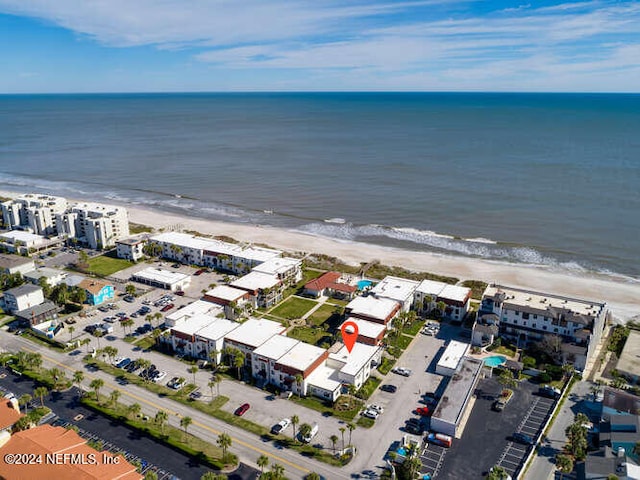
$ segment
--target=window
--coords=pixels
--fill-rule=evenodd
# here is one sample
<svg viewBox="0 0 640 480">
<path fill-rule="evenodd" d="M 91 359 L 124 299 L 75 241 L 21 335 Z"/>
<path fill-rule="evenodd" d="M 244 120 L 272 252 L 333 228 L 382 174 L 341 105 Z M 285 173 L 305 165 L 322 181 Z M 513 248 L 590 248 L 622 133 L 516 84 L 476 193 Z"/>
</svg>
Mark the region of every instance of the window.
<svg viewBox="0 0 640 480">
<path fill-rule="evenodd" d="M 523 319 L 529 319 L 529 313 L 525 312 L 524 311 L 522 315 Z"/>
<path fill-rule="evenodd" d="M 518 324 L 518 321 L 516 320 L 513 321 L 514 324 Z"/>
<path fill-rule="evenodd" d="M 545 325 L 543 325 L 542 328 L 543 330 L 547 330 L 547 326 Z"/>
<path fill-rule="evenodd" d="M 519 311 L 514 311 L 514 315 L 517 316 L 519 316 L 520 311 L 519 313 Z"/>
<path fill-rule="evenodd" d="M 537 319 L 537 314 L 534 314 L 533 317 L 533 319 Z"/>
<path fill-rule="evenodd" d="M 558 328 L 554 328 L 554 330 L 553 331 L 557 333 L 558 332 Z"/>
<path fill-rule="evenodd" d="M 536 328 L 536 324 L 535 323 L 531 326 L 534 328 Z"/>
</svg>

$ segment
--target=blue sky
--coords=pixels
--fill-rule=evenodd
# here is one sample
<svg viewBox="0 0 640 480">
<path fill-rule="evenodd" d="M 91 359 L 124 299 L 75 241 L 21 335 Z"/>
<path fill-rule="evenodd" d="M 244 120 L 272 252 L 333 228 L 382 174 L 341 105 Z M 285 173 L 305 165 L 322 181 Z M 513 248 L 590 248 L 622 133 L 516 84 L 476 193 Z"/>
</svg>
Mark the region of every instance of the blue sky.
<svg viewBox="0 0 640 480">
<path fill-rule="evenodd" d="M 640 1 L 586 1 L 582 2 L 481 0 L 349 1 L 257 0 L 0 0 L 0 93 L 38 92 L 227 91 L 339 91 L 365 90 L 432 91 L 545 91 L 638 92 L 640 88 Z"/>
</svg>

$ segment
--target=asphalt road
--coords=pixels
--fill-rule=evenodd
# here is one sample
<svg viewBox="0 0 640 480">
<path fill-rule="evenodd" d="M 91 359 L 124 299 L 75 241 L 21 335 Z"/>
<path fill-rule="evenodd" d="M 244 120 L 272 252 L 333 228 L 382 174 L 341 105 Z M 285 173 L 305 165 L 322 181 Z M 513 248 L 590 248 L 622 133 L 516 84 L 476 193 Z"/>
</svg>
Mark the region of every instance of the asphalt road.
<svg viewBox="0 0 640 480">
<path fill-rule="evenodd" d="M 203 474 L 211 469 L 199 463 L 194 459 L 170 448 L 135 430 L 121 424 L 84 407 L 78 402 L 80 391 L 75 388 L 67 392 L 54 392 L 45 397 L 45 404 L 62 419 L 66 420 L 84 430 L 92 433 L 124 450 L 129 452 L 185 480 L 199 480 Z M 10 371 L 2 369 L 8 375 L 0 380 L 0 385 L 18 396 L 27 393 L 32 394 L 36 386 L 33 381 L 27 378 L 13 375 Z M 242 464 L 235 472 L 228 475 L 231 480 L 252 480 L 257 478 L 259 471 Z M 82 419 L 74 420 L 78 415 L 82 415 Z"/>
</svg>

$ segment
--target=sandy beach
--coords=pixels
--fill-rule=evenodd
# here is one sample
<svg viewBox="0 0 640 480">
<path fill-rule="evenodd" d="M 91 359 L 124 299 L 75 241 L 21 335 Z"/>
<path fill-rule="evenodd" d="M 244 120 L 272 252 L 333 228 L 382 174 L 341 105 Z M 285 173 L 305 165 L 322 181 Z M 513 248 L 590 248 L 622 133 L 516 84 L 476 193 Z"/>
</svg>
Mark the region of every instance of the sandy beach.
<svg viewBox="0 0 640 480">
<path fill-rule="evenodd" d="M 263 243 L 286 251 L 325 254 L 337 257 L 350 264 L 378 260 L 383 264 L 399 266 L 415 271 L 425 271 L 467 279 L 481 280 L 592 300 L 605 301 L 609 304 L 615 319 L 621 322 L 640 316 L 640 281 L 611 277 L 599 274 L 570 274 L 543 267 L 512 264 L 494 261 L 396 249 L 363 243 L 341 241 L 287 230 L 263 226 L 239 224 L 181 216 L 159 211 L 139 208 L 131 205 L 124 205 L 128 208 L 130 221 L 160 229 L 191 230 L 210 235 L 225 235 L 244 242 Z M 1 196 L 12 197 L 20 193 L 0 191 Z"/>
</svg>

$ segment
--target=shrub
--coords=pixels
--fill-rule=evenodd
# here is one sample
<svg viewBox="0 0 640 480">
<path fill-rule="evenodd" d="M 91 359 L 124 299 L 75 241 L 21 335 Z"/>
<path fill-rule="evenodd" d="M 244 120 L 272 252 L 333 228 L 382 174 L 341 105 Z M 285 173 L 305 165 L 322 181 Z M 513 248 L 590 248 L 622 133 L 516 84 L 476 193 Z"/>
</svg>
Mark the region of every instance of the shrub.
<svg viewBox="0 0 640 480">
<path fill-rule="evenodd" d="M 536 362 L 535 358 L 529 356 L 525 356 L 522 362 L 525 368 L 535 368 L 536 366 Z"/>
<path fill-rule="evenodd" d="M 538 380 L 542 383 L 547 383 L 551 382 L 552 378 L 549 374 L 545 373 L 543 373 L 537 376 Z"/>
</svg>

